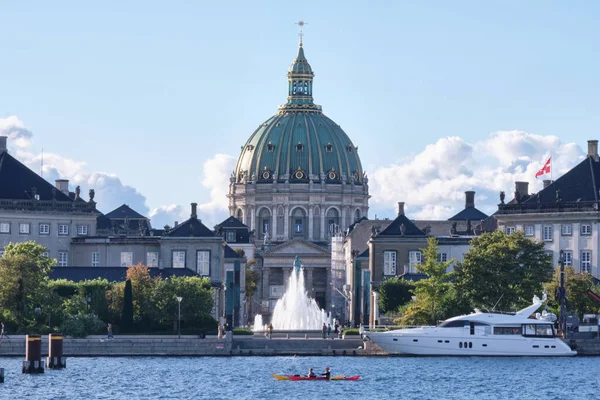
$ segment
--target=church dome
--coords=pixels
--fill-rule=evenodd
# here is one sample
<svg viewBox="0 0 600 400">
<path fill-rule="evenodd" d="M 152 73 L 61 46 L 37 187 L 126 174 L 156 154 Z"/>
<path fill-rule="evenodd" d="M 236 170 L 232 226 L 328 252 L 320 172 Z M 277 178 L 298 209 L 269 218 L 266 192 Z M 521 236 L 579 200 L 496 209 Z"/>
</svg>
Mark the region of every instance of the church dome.
<svg viewBox="0 0 600 400">
<path fill-rule="evenodd" d="M 298 54 L 288 72 L 288 94 L 287 103 L 279 107 L 277 114 L 267 120 L 257 128 L 243 147 L 236 166 L 235 175 L 235 182 L 253 181 L 257 183 L 283 182 L 288 181 L 292 183 L 323 182 L 327 184 L 353 183 L 359 185 L 363 184 L 363 171 L 356 147 L 340 126 L 322 113 L 321 106 L 314 104 L 312 94 L 314 73 L 304 54 L 301 41 Z"/>
</svg>

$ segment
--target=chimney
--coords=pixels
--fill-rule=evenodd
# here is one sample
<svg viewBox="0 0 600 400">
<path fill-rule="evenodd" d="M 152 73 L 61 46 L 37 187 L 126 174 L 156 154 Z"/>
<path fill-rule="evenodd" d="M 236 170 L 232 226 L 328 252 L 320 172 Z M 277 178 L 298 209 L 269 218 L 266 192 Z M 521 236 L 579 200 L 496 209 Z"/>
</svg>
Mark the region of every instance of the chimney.
<svg viewBox="0 0 600 400">
<path fill-rule="evenodd" d="M 405 214 L 404 208 L 405 204 L 405 202 L 398 202 L 398 216 L 401 216 Z"/>
<path fill-rule="evenodd" d="M 197 203 L 191 203 L 191 218 L 197 219 Z"/>
<path fill-rule="evenodd" d="M 518 191 L 520 196 L 520 197 L 527 196 L 528 194 L 528 188 L 529 182 L 517 181 L 515 183 L 515 191 Z"/>
<path fill-rule="evenodd" d="M 598 152 L 598 140 L 588 140 L 588 157 L 590 157 L 594 159 L 594 161 L 598 162 L 600 160 Z M 1 148 L 0 146 L 0 150 L 1 152 Z"/>
<path fill-rule="evenodd" d="M 552 180 L 543 180 L 543 186 L 544 190 L 546 188 L 552 184 Z"/>
<path fill-rule="evenodd" d="M 474 208 L 474 199 L 475 191 L 465 191 L 465 208 Z"/>
<path fill-rule="evenodd" d="M 66 195 L 69 196 L 69 180 L 65 179 L 58 179 L 56 180 L 55 181 L 55 185 L 58 190 L 62 192 Z"/>
<path fill-rule="evenodd" d="M 5 151 L 7 151 L 7 136 L 0 136 L 0 154 Z"/>
<path fill-rule="evenodd" d="M 178 226 L 178 221 L 174 221 L 174 228 Z"/>
</svg>

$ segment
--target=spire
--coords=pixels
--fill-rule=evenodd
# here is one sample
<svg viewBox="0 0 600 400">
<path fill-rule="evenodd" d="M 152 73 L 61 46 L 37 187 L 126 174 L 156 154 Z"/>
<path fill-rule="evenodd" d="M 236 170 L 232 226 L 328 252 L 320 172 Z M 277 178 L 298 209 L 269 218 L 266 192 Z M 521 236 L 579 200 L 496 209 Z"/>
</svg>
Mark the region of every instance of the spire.
<svg viewBox="0 0 600 400">
<path fill-rule="evenodd" d="M 321 112 L 321 107 L 314 104 L 312 95 L 314 74 L 310 65 L 305 56 L 303 46 L 303 26 L 307 24 L 303 20 L 296 23 L 300 27 L 298 51 L 297 55 L 288 71 L 288 99 L 287 103 L 279 107 L 280 112 L 298 111 L 313 112 Z"/>
</svg>

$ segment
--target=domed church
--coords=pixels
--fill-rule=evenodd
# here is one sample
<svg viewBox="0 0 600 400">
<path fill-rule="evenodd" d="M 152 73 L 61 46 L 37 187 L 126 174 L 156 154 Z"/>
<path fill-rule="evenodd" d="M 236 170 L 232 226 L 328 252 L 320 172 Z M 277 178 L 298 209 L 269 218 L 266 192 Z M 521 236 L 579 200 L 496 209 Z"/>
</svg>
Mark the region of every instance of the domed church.
<svg viewBox="0 0 600 400">
<path fill-rule="evenodd" d="M 320 105 L 313 102 L 313 71 L 305 56 L 301 38 L 297 56 L 288 71 L 288 93 L 287 102 L 279 107 L 277 113 L 268 119 L 257 128 L 242 148 L 236 167 L 231 177 L 228 196 L 230 214 L 254 230 L 256 239 L 279 243 L 300 239 L 318 244 L 328 242 L 332 234 L 345 229 L 368 213 L 368 180 L 363 170 L 357 147 L 339 125 L 325 115 Z"/>
</svg>

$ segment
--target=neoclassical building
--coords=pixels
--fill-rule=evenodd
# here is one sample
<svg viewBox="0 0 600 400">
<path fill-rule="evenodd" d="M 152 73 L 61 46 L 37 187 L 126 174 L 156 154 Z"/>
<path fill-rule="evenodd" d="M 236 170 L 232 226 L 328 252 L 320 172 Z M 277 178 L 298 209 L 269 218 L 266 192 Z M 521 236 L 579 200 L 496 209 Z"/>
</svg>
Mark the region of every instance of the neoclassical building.
<svg viewBox="0 0 600 400">
<path fill-rule="evenodd" d="M 368 179 L 362 168 L 357 148 L 339 125 L 323 114 L 321 107 L 313 102 L 313 71 L 306 58 L 300 41 L 298 54 L 288 72 L 288 101 L 279 107 L 277 113 L 259 126 L 244 145 L 231 178 L 228 197 L 230 215 L 234 216 L 254 231 L 257 239 L 268 239 L 274 242 L 283 242 L 295 239 L 302 239 L 313 242 L 327 242 L 334 231 L 343 230 L 368 213 Z"/>
</svg>

